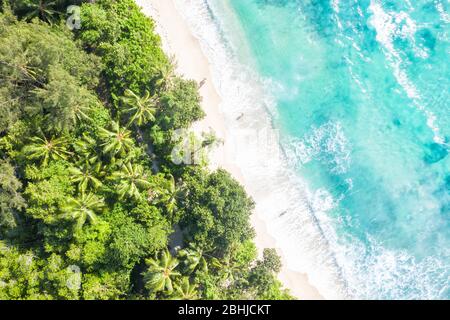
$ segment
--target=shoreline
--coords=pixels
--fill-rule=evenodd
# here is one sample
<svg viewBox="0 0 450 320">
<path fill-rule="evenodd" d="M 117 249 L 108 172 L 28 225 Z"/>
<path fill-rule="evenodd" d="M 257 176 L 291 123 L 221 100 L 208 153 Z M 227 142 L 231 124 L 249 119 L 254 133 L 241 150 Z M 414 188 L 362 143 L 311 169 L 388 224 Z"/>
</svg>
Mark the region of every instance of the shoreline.
<svg viewBox="0 0 450 320">
<path fill-rule="evenodd" d="M 223 140 L 224 144 L 216 149 L 210 157 L 210 165 L 211 169 L 223 168 L 231 174 L 246 190 L 251 197 L 249 184 L 245 180 L 238 166 L 228 160 L 233 158 L 228 156 L 233 149 L 227 136 L 225 122 L 220 110 L 221 99 L 212 81 L 212 71 L 209 63 L 201 48 L 199 41 L 192 35 L 187 24 L 177 10 L 172 0 L 161 1 L 157 0 L 134 0 L 142 9 L 143 13 L 153 18 L 156 24 L 156 29 L 162 40 L 163 48 L 166 54 L 175 56 L 177 64 L 177 73 L 187 78 L 200 82 L 203 78 L 208 79 L 199 91 L 202 98 L 202 107 L 206 114 L 205 118 L 193 126 L 194 130 L 198 132 L 213 130 L 218 138 Z M 256 232 L 254 242 L 261 256 L 263 248 L 275 248 L 282 259 L 283 267 L 279 275 L 279 279 L 285 288 L 289 289 L 292 295 L 299 299 L 323 299 L 317 289 L 311 285 L 306 274 L 288 269 L 286 260 L 281 249 L 277 245 L 276 240 L 268 233 L 266 224 L 255 209 L 251 217 L 251 223 Z"/>
</svg>

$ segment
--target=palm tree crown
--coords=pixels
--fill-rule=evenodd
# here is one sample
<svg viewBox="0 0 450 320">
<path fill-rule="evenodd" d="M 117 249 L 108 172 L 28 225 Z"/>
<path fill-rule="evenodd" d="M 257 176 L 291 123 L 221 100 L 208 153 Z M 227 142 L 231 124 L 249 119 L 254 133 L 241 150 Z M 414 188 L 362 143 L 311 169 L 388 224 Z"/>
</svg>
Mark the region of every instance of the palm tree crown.
<svg viewBox="0 0 450 320">
<path fill-rule="evenodd" d="M 63 213 L 65 218 L 70 218 L 76 221 L 76 225 L 77 229 L 81 229 L 88 219 L 91 223 L 95 224 L 97 220 L 96 212 L 101 211 L 105 206 L 103 198 L 99 198 L 99 197 L 93 194 L 89 193 L 90 194 L 82 194 L 80 198 L 71 198 L 66 202 L 62 208 Z"/>
<path fill-rule="evenodd" d="M 158 100 L 155 96 L 151 96 L 149 91 L 145 91 L 145 95 L 141 98 L 128 88 L 125 92 L 125 96 L 121 98 L 126 107 L 124 110 L 125 113 L 129 114 L 129 120 L 128 125 L 133 124 L 140 126 L 150 121 L 155 121 L 155 114 L 157 110 Z"/>
<path fill-rule="evenodd" d="M 206 260 L 204 256 L 204 250 L 198 246 L 192 243 L 190 243 L 189 247 L 179 251 L 178 256 L 182 259 L 182 263 L 187 273 L 191 274 L 197 269 L 204 271 L 208 271 L 208 268 Z"/>
<path fill-rule="evenodd" d="M 161 183 L 157 190 L 158 195 L 161 202 L 165 204 L 167 212 L 171 215 L 173 215 L 177 208 L 178 199 L 182 197 L 185 190 L 184 185 L 178 186 L 173 176 L 169 174 L 168 179 L 164 179 Z"/>
<path fill-rule="evenodd" d="M 181 275 L 180 273 L 175 270 L 179 263 L 177 259 L 172 256 L 166 249 L 162 253 L 159 259 L 147 259 L 146 262 L 149 267 L 147 271 L 143 273 L 146 288 L 152 292 L 158 292 L 163 290 L 167 290 L 168 294 L 173 292 L 173 279 Z"/>
<path fill-rule="evenodd" d="M 73 147 L 78 158 L 79 162 L 86 162 L 90 164 L 93 164 L 99 161 L 99 157 L 97 148 L 97 141 L 84 132 L 82 138 L 78 140 L 73 143 Z"/>
<path fill-rule="evenodd" d="M 144 172 L 144 168 L 140 165 L 134 164 L 130 163 L 125 164 L 120 171 L 117 171 L 112 174 L 111 178 L 119 183 L 118 186 L 118 192 L 121 198 L 123 198 L 127 196 L 131 198 L 140 199 L 141 195 L 140 193 L 141 189 L 150 188 L 152 184 L 148 181 L 145 173 Z"/>
<path fill-rule="evenodd" d="M 29 20 L 35 17 L 38 17 L 43 20 L 50 23 L 52 19 L 52 17 L 56 12 L 56 10 L 54 9 L 56 5 L 56 1 L 38 0 L 26 0 L 25 5 L 28 11 L 29 11 L 26 16 Z"/>
<path fill-rule="evenodd" d="M 169 90 L 173 87 L 174 83 L 174 80 L 176 76 L 175 74 L 176 64 L 174 57 L 170 57 L 168 63 L 164 64 L 157 69 L 156 71 L 158 75 L 158 79 L 157 79 L 156 83 L 159 88 L 164 91 Z"/>
<path fill-rule="evenodd" d="M 119 155 L 125 155 L 129 151 L 130 151 L 133 145 L 133 140 L 131 137 L 131 131 L 125 128 L 120 127 L 119 123 L 113 121 L 111 125 L 112 131 L 107 130 L 103 128 L 98 129 L 100 130 L 99 134 L 103 141 L 101 145 L 103 148 L 103 152 L 110 154 L 114 157 L 114 156 Z"/>
<path fill-rule="evenodd" d="M 175 293 L 172 299 L 177 300 L 194 300 L 198 299 L 197 285 L 193 284 L 191 284 L 188 277 L 183 277 L 180 283 L 175 285 Z"/>
<path fill-rule="evenodd" d="M 26 146 L 24 150 L 26 155 L 31 159 L 42 159 L 42 164 L 47 165 L 49 160 L 66 159 L 70 153 L 66 149 L 66 139 L 62 137 L 60 138 L 48 138 L 44 136 L 40 137 L 33 137 L 31 140 L 32 143 L 30 145 Z"/>
<path fill-rule="evenodd" d="M 85 193 L 85 192 L 89 187 L 95 190 L 102 186 L 102 182 L 98 178 L 104 176 L 104 173 L 101 162 L 98 162 L 92 165 L 87 162 L 78 167 L 73 167 L 69 168 L 69 172 L 71 175 L 71 181 L 78 184 L 78 188 L 81 193 Z"/>
</svg>

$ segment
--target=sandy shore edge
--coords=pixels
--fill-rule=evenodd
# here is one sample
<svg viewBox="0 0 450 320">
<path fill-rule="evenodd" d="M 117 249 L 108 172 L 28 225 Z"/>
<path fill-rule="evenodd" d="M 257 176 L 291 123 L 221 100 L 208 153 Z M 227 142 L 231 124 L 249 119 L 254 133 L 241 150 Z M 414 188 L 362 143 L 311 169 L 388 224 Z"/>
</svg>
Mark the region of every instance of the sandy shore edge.
<svg viewBox="0 0 450 320">
<path fill-rule="evenodd" d="M 202 106 L 206 114 L 206 118 L 194 125 L 194 130 L 207 132 L 212 128 L 217 136 L 224 141 L 223 145 L 211 155 L 211 165 L 212 169 L 220 167 L 228 171 L 248 190 L 248 185 L 238 167 L 228 161 L 231 157 L 225 157 L 226 153 L 234 149 L 228 145 L 225 124 L 219 108 L 221 100 L 212 82 L 211 69 L 198 41 L 191 33 L 186 23 L 178 12 L 172 0 L 135 0 L 145 14 L 152 17 L 156 21 L 157 27 L 156 31 L 160 34 L 166 54 L 175 56 L 177 64 L 177 72 L 185 77 L 199 82 L 203 79 L 208 79 L 199 91 L 202 97 Z M 276 248 L 283 261 L 283 267 L 279 275 L 279 279 L 290 292 L 299 299 L 323 299 L 318 290 L 309 283 L 307 275 L 288 269 L 286 260 L 281 249 L 277 247 L 275 239 L 269 236 L 265 223 L 255 211 L 250 220 L 256 232 L 255 244 L 261 254 L 264 248 Z"/>
</svg>

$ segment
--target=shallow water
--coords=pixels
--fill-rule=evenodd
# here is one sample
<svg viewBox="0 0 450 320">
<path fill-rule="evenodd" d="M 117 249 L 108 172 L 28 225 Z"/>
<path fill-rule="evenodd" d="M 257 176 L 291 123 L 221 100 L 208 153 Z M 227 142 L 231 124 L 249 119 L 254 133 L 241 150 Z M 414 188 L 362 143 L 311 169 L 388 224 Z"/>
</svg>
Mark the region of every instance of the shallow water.
<svg viewBox="0 0 450 320">
<path fill-rule="evenodd" d="M 244 173 L 255 186 L 255 192 L 261 191 L 258 185 L 267 185 L 264 175 L 269 177 L 274 191 L 267 191 L 261 209 L 266 210 L 266 222 L 288 257 L 291 267 L 309 274 L 313 282 L 326 297 L 385 299 L 423 298 L 428 299 L 450 299 L 450 160 L 448 156 L 450 135 L 449 87 L 450 83 L 449 44 L 449 1 L 313 0 L 177 0 L 178 5 L 202 43 L 208 57 L 219 73 L 215 80 L 224 101 L 223 109 L 230 127 L 239 133 L 238 126 L 258 128 L 273 124 L 273 134 L 284 153 L 279 157 L 242 163 Z M 235 124 L 232 118 L 243 110 L 247 118 L 244 124 Z M 252 158 L 250 148 L 242 159 Z M 263 118 L 261 110 L 270 115 L 269 120 Z"/>
</svg>

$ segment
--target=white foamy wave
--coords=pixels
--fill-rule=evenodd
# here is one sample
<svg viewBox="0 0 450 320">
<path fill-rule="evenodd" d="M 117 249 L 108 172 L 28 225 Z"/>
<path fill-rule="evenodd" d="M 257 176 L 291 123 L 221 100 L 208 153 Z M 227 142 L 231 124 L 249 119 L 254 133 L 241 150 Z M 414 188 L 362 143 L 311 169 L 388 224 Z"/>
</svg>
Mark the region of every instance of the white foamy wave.
<svg viewBox="0 0 450 320">
<path fill-rule="evenodd" d="M 273 117 L 277 117 L 273 98 L 269 95 L 266 86 L 270 84 L 270 80 L 263 80 L 251 69 L 240 62 L 231 48 L 233 48 L 224 36 L 225 29 L 236 24 L 228 20 L 222 24 L 223 19 L 233 19 L 229 10 L 230 16 L 224 17 L 227 8 L 221 7 L 220 16 L 213 16 L 214 10 L 213 4 L 225 6 L 224 2 L 217 3 L 200 0 L 176 0 L 176 5 L 200 43 L 213 69 L 213 82 L 222 98 L 221 110 L 225 119 L 227 130 L 227 138 L 231 140 L 235 149 L 233 162 L 240 168 L 245 179 L 248 183 L 249 192 L 256 202 L 256 210 L 266 224 L 269 232 L 276 240 L 286 258 L 288 268 L 308 274 L 310 282 L 327 298 L 346 298 L 346 290 L 337 264 L 315 216 L 315 212 L 320 211 L 325 212 L 335 205 L 333 198 L 324 190 L 310 192 L 305 184 L 288 165 L 286 158 L 280 146 L 278 132 L 272 128 Z M 239 30 L 227 30 L 225 34 L 233 34 L 233 41 L 240 42 L 241 46 L 245 45 L 245 39 L 236 39 L 239 35 Z M 237 122 L 236 116 L 243 113 L 246 116 Z M 330 141 L 330 150 L 337 147 Z"/>
<path fill-rule="evenodd" d="M 336 253 L 336 258 L 341 268 L 343 276 L 348 280 L 349 295 L 355 298 L 364 299 L 445 299 L 449 289 L 450 266 L 444 263 L 445 259 L 434 257 L 428 257 L 422 260 L 418 260 L 406 252 L 397 250 L 390 250 L 374 240 L 369 238 L 369 244 L 363 243 L 359 239 L 352 238 L 349 242 L 351 246 L 336 242 L 331 242 Z M 370 271 L 370 276 L 366 275 Z"/>
<path fill-rule="evenodd" d="M 335 260 L 339 267 L 341 279 L 345 279 L 346 292 L 347 296 L 353 299 L 446 299 L 450 288 L 450 265 L 444 261 L 448 261 L 449 250 L 444 250 L 441 256 L 427 257 L 420 260 L 405 251 L 396 249 L 392 250 L 387 247 L 367 234 L 364 242 L 359 238 L 346 233 L 344 237 L 339 235 L 336 226 L 345 225 L 346 230 L 353 229 L 347 227 L 353 224 L 352 219 L 348 217 L 339 216 L 334 219 L 321 210 L 317 210 L 316 215 L 323 233 L 326 237 L 330 248 L 334 253 Z M 320 202 L 327 198 L 327 191 L 321 195 L 314 195 Z M 353 182 L 348 181 L 350 190 Z M 335 207 L 335 203 L 328 203 Z"/>
<path fill-rule="evenodd" d="M 311 134 L 306 135 L 303 139 L 291 138 L 286 145 L 290 146 L 286 150 L 287 158 L 292 166 L 300 167 L 313 160 L 317 160 L 325 164 L 330 168 L 330 173 L 339 174 L 345 173 L 348 169 L 351 161 L 350 154 L 351 148 L 340 123 L 328 122 L 317 128 L 312 128 Z"/>
<path fill-rule="evenodd" d="M 442 3 L 440 2 L 436 2 L 436 7 L 440 15 L 441 20 L 446 23 L 450 23 L 450 17 L 448 13 L 445 10 Z"/>
<path fill-rule="evenodd" d="M 332 218 L 328 211 L 336 208 L 338 203 L 326 189 L 311 191 L 292 169 L 286 158 L 304 163 L 328 153 L 329 157 L 318 159 L 346 170 L 350 161 L 348 143 L 338 123 L 329 123 L 314 130 L 312 134 L 303 139 L 290 141 L 289 146 L 283 153 L 280 149 L 278 133 L 272 127 L 268 111 L 276 117 L 273 98 L 267 95 L 266 83 L 250 68 L 243 65 L 234 54 L 223 34 L 231 34 L 238 38 L 239 30 L 222 31 L 233 24 L 228 21 L 222 23 L 223 16 L 213 18 L 214 8 L 208 8 L 208 0 L 177 0 L 179 11 L 185 18 L 194 34 L 200 41 L 203 49 L 213 68 L 213 81 L 223 100 L 221 108 L 225 118 L 229 137 L 236 147 L 236 163 L 240 168 L 250 188 L 249 192 L 256 201 L 256 209 L 266 223 L 269 233 L 277 240 L 277 244 L 283 251 L 290 269 L 307 273 L 312 284 L 327 298 L 429 298 L 444 297 L 449 288 L 436 285 L 448 282 L 448 266 L 442 264 L 443 259 L 428 259 L 417 261 L 404 252 L 389 250 L 370 238 L 367 244 L 349 235 L 338 235 L 336 229 L 340 224 L 351 225 L 353 221 L 348 217 Z M 402 86 L 413 98 L 420 102 L 420 94 L 410 82 L 405 72 L 401 70 L 401 61 L 396 64 L 399 57 L 392 39 L 397 27 L 389 25 L 396 21 L 378 11 L 374 23 L 378 25 L 379 41 L 383 42 L 390 61 Z M 410 25 L 399 31 L 405 36 L 415 28 Z M 240 121 L 236 121 L 236 116 L 242 113 L 246 116 Z M 352 189 L 353 181 L 347 178 L 348 189 Z M 387 31 L 381 25 L 385 20 L 387 24 Z M 427 114 L 427 119 L 433 119 L 432 114 Z M 383 32 L 391 34 L 386 36 Z"/>
<path fill-rule="evenodd" d="M 332 0 L 332 2 L 331 3 L 333 8 L 336 13 L 339 13 L 340 12 L 339 3 L 341 1 L 337 0 Z"/>
<path fill-rule="evenodd" d="M 417 56 L 425 58 L 429 55 L 424 49 L 418 47 L 415 43 L 414 35 L 418 29 L 415 23 L 406 12 L 386 12 L 380 2 L 376 0 L 372 0 L 368 9 L 372 12 L 372 16 L 368 23 L 375 28 L 377 34 L 376 37 L 377 41 L 383 46 L 386 57 L 390 64 L 395 77 L 407 95 L 412 101 L 415 107 L 424 113 L 427 120 L 427 126 L 431 129 L 434 134 L 434 138 L 435 143 L 444 144 L 446 139 L 440 134 L 440 129 L 435 122 L 436 118 L 432 111 L 427 110 L 422 101 L 422 98 L 418 90 L 409 78 L 406 72 L 401 66 L 404 62 L 400 52 L 396 50 L 394 42 L 396 38 L 408 39 L 412 44 Z"/>
</svg>

